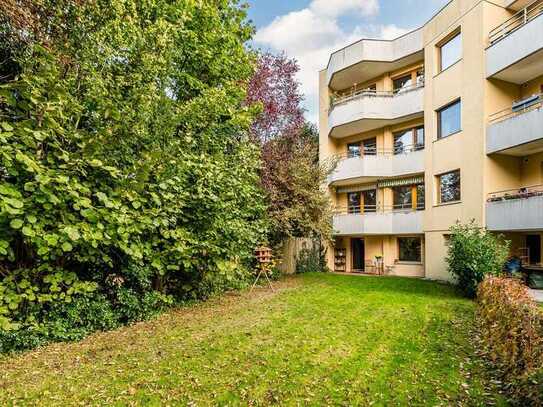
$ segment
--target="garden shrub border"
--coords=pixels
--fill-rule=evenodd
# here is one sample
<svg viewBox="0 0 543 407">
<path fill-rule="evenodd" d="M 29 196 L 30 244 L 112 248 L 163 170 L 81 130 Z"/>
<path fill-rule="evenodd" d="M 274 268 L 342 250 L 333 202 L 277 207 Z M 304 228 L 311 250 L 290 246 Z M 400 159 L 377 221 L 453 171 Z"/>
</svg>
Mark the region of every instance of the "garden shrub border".
<svg viewBox="0 0 543 407">
<path fill-rule="evenodd" d="M 478 287 L 478 299 L 477 318 L 481 345 L 484 355 L 498 374 L 513 402 L 519 405 L 543 406 L 543 312 L 531 297 L 526 286 L 516 279 L 500 277 L 492 277 L 485 279 Z"/>
</svg>

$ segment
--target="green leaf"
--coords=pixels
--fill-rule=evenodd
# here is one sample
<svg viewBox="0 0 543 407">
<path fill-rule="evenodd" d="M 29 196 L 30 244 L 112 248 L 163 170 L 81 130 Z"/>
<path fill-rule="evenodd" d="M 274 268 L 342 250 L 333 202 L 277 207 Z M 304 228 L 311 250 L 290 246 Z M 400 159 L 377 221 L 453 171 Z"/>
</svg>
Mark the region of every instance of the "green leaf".
<svg viewBox="0 0 543 407">
<path fill-rule="evenodd" d="M 33 229 L 29 226 L 26 226 L 22 228 L 22 233 L 26 236 L 31 237 L 35 236 L 35 233 Z"/>
<path fill-rule="evenodd" d="M 65 252 L 69 252 L 73 250 L 73 246 L 68 242 L 64 242 L 62 245 L 62 250 Z"/>
<path fill-rule="evenodd" d="M 10 227 L 14 229 L 20 229 L 23 225 L 24 222 L 20 219 L 13 219 L 10 223 Z"/>
</svg>

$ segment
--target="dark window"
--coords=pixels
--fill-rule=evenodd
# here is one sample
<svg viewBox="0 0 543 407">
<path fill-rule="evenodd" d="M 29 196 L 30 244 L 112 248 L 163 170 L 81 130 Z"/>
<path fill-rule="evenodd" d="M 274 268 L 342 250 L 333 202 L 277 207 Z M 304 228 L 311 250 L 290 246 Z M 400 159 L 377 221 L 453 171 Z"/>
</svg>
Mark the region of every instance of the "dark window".
<svg viewBox="0 0 543 407">
<path fill-rule="evenodd" d="M 411 129 L 400 132 L 394 134 L 394 154 L 402 154 L 408 152 L 419 150 L 424 148 L 424 127 L 420 127 Z"/>
<path fill-rule="evenodd" d="M 424 184 L 420 184 L 416 186 L 417 190 L 417 209 L 420 210 L 424 210 L 425 208 L 425 186 Z"/>
<path fill-rule="evenodd" d="M 457 170 L 452 172 L 441 175 L 439 179 L 440 203 L 446 203 L 451 202 L 460 201 L 461 197 L 460 180 L 460 172 L 461 171 Z"/>
<path fill-rule="evenodd" d="M 409 74 L 402 77 L 393 80 L 393 89 L 395 93 L 398 93 L 402 91 L 411 87 L 412 85 L 412 78 L 411 74 Z"/>
<path fill-rule="evenodd" d="M 422 250 L 421 239 L 417 237 L 398 237 L 399 255 L 399 261 L 418 262 L 422 262 Z"/>
<path fill-rule="evenodd" d="M 394 209 L 412 209 L 412 186 L 398 186 L 393 188 Z"/>
<path fill-rule="evenodd" d="M 461 59 L 462 55 L 462 37 L 460 31 L 459 33 L 442 45 L 440 47 L 440 72 L 446 69 Z"/>
<path fill-rule="evenodd" d="M 360 143 L 351 143 L 347 145 L 348 156 L 349 158 L 356 157 L 360 157 L 360 152 L 361 148 Z"/>
<path fill-rule="evenodd" d="M 376 142 L 376 138 L 371 138 L 363 141 L 364 154 L 367 155 L 376 155 L 377 153 Z"/>
<path fill-rule="evenodd" d="M 438 139 L 444 138 L 449 136 L 460 131 L 461 129 L 461 101 L 459 100 L 439 110 L 438 111 Z"/>
<path fill-rule="evenodd" d="M 377 204 L 376 195 L 376 190 L 369 190 L 363 192 L 364 206 L 364 212 L 376 212 L 376 202 Z"/>
<path fill-rule="evenodd" d="M 348 213 L 352 214 L 356 214 L 361 212 L 361 196 L 360 192 L 356 192 L 352 193 L 348 193 Z"/>
<path fill-rule="evenodd" d="M 424 127 L 419 127 L 415 129 L 415 149 L 418 150 L 423 149 L 425 145 L 425 136 Z"/>
</svg>

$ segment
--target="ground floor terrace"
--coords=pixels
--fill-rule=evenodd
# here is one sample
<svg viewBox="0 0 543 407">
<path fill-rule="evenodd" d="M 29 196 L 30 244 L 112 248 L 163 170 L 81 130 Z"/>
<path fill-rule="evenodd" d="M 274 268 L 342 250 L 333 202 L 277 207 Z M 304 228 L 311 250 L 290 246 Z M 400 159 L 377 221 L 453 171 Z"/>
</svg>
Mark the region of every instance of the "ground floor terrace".
<svg viewBox="0 0 543 407">
<path fill-rule="evenodd" d="M 374 274 L 379 275 L 389 275 L 409 277 L 425 277 L 424 255 L 425 235 L 419 234 L 412 235 L 398 235 L 376 236 L 364 235 L 336 237 L 331 250 L 334 256 L 329 256 L 329 267 L 336 272 Z"/>
</svg>

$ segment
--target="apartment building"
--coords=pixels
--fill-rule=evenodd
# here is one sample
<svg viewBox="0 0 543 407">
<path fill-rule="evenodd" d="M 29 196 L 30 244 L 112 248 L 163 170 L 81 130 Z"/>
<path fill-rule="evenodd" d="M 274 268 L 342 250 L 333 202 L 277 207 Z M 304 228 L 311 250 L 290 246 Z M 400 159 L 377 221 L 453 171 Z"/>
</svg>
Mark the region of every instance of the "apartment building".
<svg viewBox="0 0 543 407">
<path fill-rule="evenodd" d="M 467 222 L 472 220 L 494 232 L 505 234 L 512 242 L 512 252 L 534 268 L 541 267 L 543 220 L 543 1 L 509 0 L 452 0 L 421 28 L 392 41 L 363 39 L 331 54 L 326 70 L 320 71 L 320 160 L 336 159 L 339 163 L 329 179 L 327 187 L 336 208 L 334 219 L 334 241 L 328 251 L 328 265 L 333 270 L 351 272 L 379 272 L 393 275 L 449 279 L 445 262 L 449 227 L 458 221 Z"/>
</svg>

